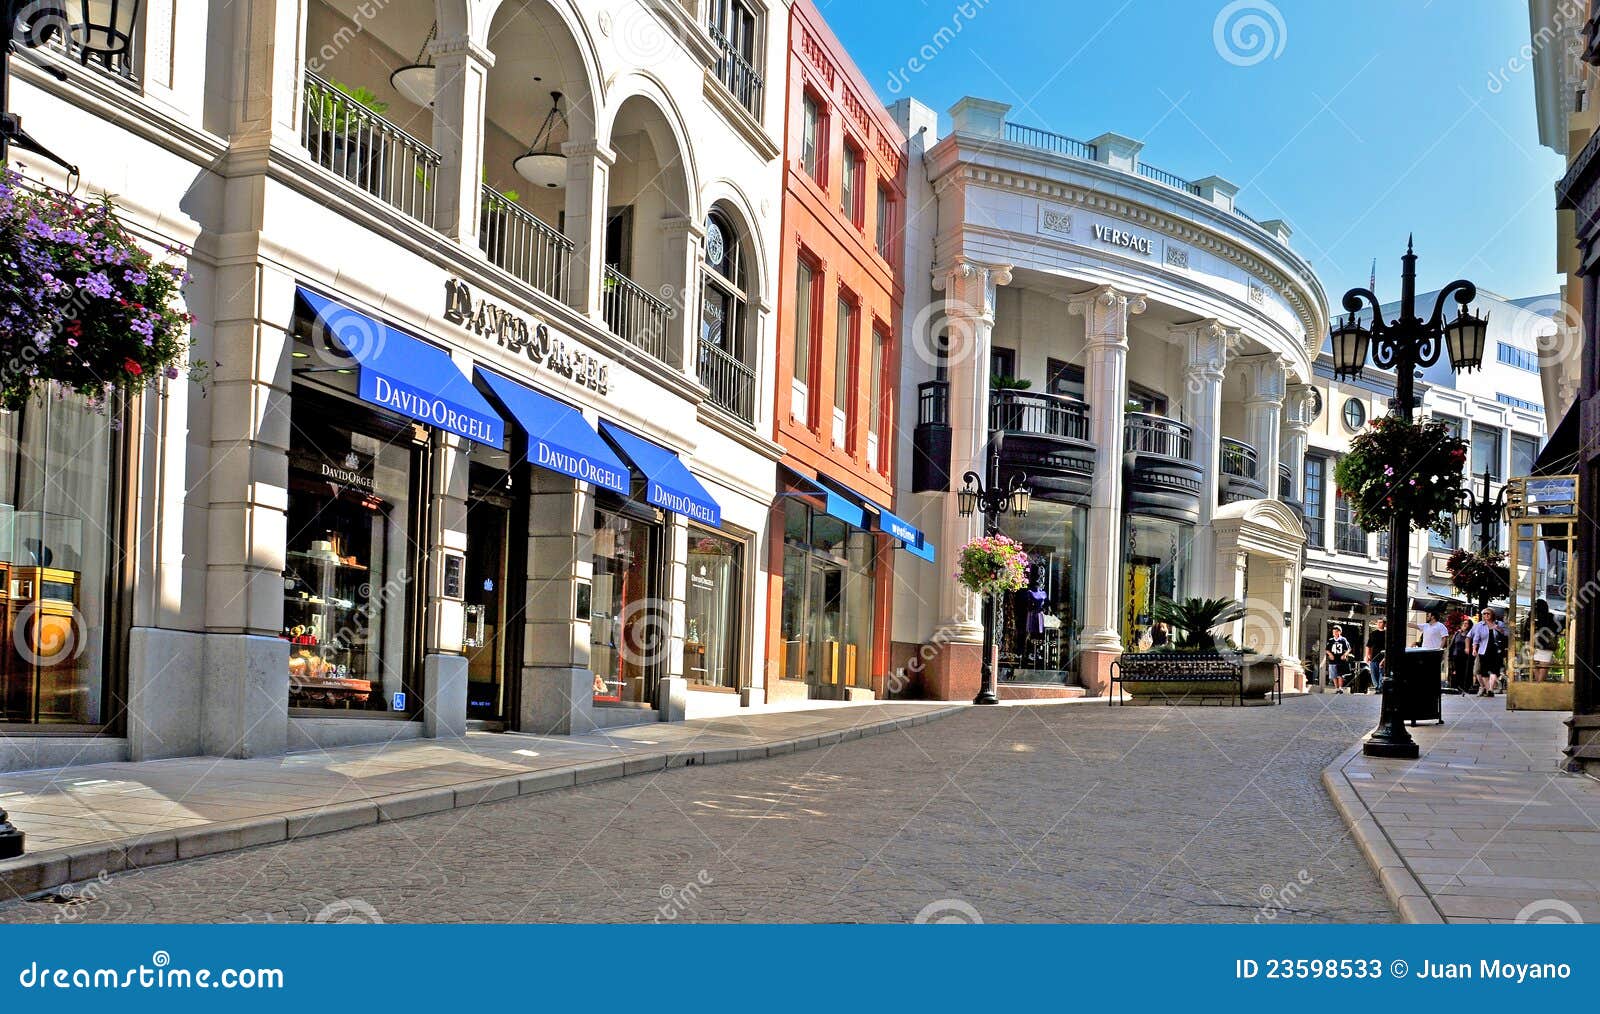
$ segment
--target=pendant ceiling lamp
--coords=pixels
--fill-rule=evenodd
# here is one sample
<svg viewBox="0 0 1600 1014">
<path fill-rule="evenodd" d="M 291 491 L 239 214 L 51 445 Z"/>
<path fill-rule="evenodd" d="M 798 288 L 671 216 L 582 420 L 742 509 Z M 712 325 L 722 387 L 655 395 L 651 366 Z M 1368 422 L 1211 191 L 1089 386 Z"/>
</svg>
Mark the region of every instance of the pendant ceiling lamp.
<svg viewBox="0 0 1600 1014">
<path fill-rule="evenodd" d="M 513 167 L 520 176 L 534 185 L 551 189 L 558 189 L 566 185 L 567 159 L 556 144 L 554 133 L 557 120 L 567 125 L 567 118 L 560 108 L 562 92 L 551 92 L 552 108 L 532 140 L 528 150 L 514 160 Z"/>
<path fill-rule="evenodd" d="M 434 22 L 414 63 L 397 69 L 391 76 L 391 84 L 399 94 L 418 106 L 431 107 L 434 103 L 437 91 L 437 70 L 432 61 L 430 46 L 437 34 L 437 22 Z"/>
</svg>

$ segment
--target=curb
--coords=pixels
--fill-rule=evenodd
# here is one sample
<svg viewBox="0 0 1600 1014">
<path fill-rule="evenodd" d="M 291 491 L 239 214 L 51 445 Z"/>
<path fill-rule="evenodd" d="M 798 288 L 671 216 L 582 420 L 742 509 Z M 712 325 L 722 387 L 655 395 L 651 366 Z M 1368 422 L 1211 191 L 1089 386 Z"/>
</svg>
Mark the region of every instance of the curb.
<svg viewBox="0 0 1600 1014">
<path fill-rule="evenodd" d="M 756 746 L 657 752 L 377 796 L 330 805 L 121 838 L 107 842 L 38 852 L 0 863 L 0 897 L 23 900 L 65 884 L 94 879 L 100 876 L 310 837 L 360 827 L 668 769 L 763 759 L 802 752 L 921 725 L 966 709 L 964 704 Z"/>
<path fill-rule="evenodd" d="M 1343 771 L 1348 763 L 1362 752 L 1359 742 L 1343 753 L 1323 770 L 1321 778 L 1323 785 L 1359 847 L 1377 876 L 1390 903 L 1403 922 L 1417 924 L 1444 924 L 1446 920 L 1426 890 L 1400 856 Z"/>
</svg>

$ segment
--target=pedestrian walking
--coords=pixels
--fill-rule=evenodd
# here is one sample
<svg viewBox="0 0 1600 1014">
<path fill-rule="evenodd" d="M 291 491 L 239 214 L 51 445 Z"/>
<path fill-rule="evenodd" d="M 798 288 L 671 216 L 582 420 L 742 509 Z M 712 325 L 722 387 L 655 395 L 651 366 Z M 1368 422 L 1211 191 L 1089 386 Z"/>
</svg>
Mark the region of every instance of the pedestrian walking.
<svg viewBox="0 0 1600 1014">
<path fill-rule="evenodd" d="M 1328 675 L 1335 687 L 1335 693 L 1344 693 L 1344 681 L 1348 663 L 1353 659 L 1353 648 L 1350 642 L 1344 635 L 1341 625 L 1334 625 L 1325 646 L 1325 658 Z"/>
<path fill-rule="evenodd" d="M 1493 698 L 1499 689 L 1499 680 L 1504 668 L 1506 636 L 1493 609 L 1486 608 L 1481 612 L 1479 621 L 1473 625 L 1470 636 L 1471 647 L 1474 658 L 1474 674 L 1479 690 L 1479 696 Z"/>
<path fill-rule="evenodd" d="M 1550 609 L 1546 599 L 1540 598 L 1535 601 L 1532 613 L 1524 622 L 1522 634 L 1524 642 L 1529 645 L 1532 657 L 1533 680 L 1541 682 L 1549 680 L 1549 675 L 1562 632 L 1561 625 Z"/>
<path fill-rule="evenodd" d="M 1450 674 L 1449 685 L 1453 691 L 1463 694 L 1470 692 L 1474 684 L 1474 659 L 1471 648 L 1471 632 L 1474 624 L 1470 618 L 1464 616 L 1451 637 L 1448 657 Z"/>
<path fill-rule="evenodd" d="M 1366 638 L 1364 659 L 1370 684 L 1369 689 L 1376 693 L 1382 685 L 1382 666 L 1387 637 L 1385 619 L 1379 618 L 1368 631 Z"/>
</svg>

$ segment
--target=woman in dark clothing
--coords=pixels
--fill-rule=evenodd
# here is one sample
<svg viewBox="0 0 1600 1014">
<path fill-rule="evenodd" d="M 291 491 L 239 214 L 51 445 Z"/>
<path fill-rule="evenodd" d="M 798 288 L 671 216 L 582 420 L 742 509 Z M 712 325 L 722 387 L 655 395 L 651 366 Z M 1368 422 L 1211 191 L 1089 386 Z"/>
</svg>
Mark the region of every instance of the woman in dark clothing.
<svg viewBox="0 0 1600 1014">
<path fill-rule="evenodd" d="M 1463 617 L 1457 629 L 1451 636 L 1449 643 L 1449 667 L 1451 687 L 1464 694 L 1473 688 L 1473 657 L 1471 653 L 1470 636 L 1472 622 L 1470 618 Z"/>
</svg>

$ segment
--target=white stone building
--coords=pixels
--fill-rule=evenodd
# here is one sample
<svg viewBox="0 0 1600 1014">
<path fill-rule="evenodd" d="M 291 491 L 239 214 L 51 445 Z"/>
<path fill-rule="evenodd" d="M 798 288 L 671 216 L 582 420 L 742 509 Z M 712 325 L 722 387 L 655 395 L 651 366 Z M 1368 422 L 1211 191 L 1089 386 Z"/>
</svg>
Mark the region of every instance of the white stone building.
<svg viewBox="0 0 1600 1014">
<path fill-rule="evenodd" d="M 1110 662 L 1151 635 L 1151 606 L 1161 597 L 1222 595 L 1247 601 L 1251 615 L 1234 634 L 1248 646 L 1284 657 L 1290 687 L 1300 674 L 1298 617 L 1304 535 L 1297 500 L 1310 420 L 1312 362 L 1327 329 L 1325 294 L 1312 268 L 1289 247 L 1290 227 L 1282 220 L 1256 221 L 1233 204 L 1238 187 L 1219 177 L 1188 181 L 1142 161 L 1140 142 L 1110 133 L 1085 142 L 1010 122 L 1003 103 L 968 97 L 951 108 L 949 134 L 940 137 L 935 114 L 910 99 L 893 107 L 911 142 L 910 206 L 926 208 L 909 223 L 902 398 L 914 439 L 902 442 L 902 509 L 938 543 L 940 559 L 952 561 L 982 521 L 959 516 L 955 491 L 968 468 L 983 473 L 990 434 L 1004 433 L 1001 475 L 1026 472 L 1034 492 L 1032 513 L 1001 525 L 1042 562 L 1043 616 L 1010 624 L 1016 640 L 1000 646 L 1003 696 L 1059 696 L 1104 690 Z M 970 698 L 976 689 L 982 632 L 976 600 L 947 580 L 938 589 L 896 588 L 896 642 L 931 697 Z"/>
<path fill-rule="evenodd" d="M 56 561 L 74 560 L 67 600 L 84 646 L 53 669 L 8 682 L 1 767 L 202 754 L 251 757 L 322 745 L 459 733 L 468 723 L 550 733 L 682 714 L 705 691 L 738 692 L 762 681 L 764 533 L 780 449 L 769 439 L 787 5 L 769 0 L 559 0 L 386 3 L 363 0 L 146 0 L 123 57 L 40 51 L 65 80 L 16 60 L 11 105 L 38 139 L 81 165 L 81 193 L 113 193 L 131 227 L 150 243 L 189 247 L 194 356 L 214 365 L 206 388 L 178 382 L 127 407 L 122 429 L 84 424 L 73 400 L 32 422 L 53 461 L 79 485 L 41 510 Z M 54 165 L 23 155 L 29 176 L 63 187 Z M 719 320 L 704 319 L 714 283 Z"/>
</svg>

